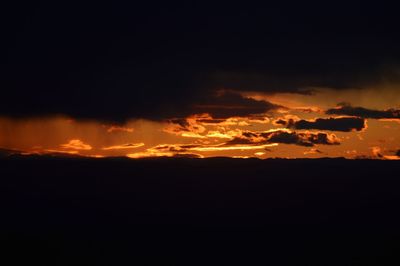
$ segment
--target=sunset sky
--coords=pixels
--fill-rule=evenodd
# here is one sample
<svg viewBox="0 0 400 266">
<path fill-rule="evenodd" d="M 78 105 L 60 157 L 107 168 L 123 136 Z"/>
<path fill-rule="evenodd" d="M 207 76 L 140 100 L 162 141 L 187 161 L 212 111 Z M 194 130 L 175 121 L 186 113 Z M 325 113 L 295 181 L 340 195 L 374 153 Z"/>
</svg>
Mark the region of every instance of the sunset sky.
<svg viewBox="0 0 400 266">
<path fill-rule="evenodd" d="M 3 33 L 7 41 L 2 48 L 6 58 L 1 65 L 0 132 L 0 148 L 4 153 L 78 155 L 94 157 L 121 156 L 135 158 L 159 156 L 176 157 L 211 157 L 216 156 L 270 158 L 307 158 L 330 157 L 392 159 L 400 159 L 400 61 L 397 14 L 388 6 L 379 7 L 356 1 L 345 6 L 321 3 L 287 5 L 277 4 L 258 8 L 219 4 L 208 5 L 198 2 L 187 5 L 166 4 L 153 6 L 149 4 L 131 5 L 107 4 L 72 6 L 53 3 L 8 7 L 10 12 L 1 19 L 11 27 Z"/>
<path fill-rule="evenodd" d="M 218 156 L 270 158 L 278 157 L 287 158 L 345 157 L 352 158 L 399 159 L 397 153 L 400 146 L 400 112 L 395 103 L 400 103 L 400 96 L 394 93 L 390 87 L 381 89 L 347 90 L 338 93 L 331 89 L 314 89 L 311 94 L 295 94 L 281 93 L 271 94 L 247 91 L 240 92 L 220 91 L 206 104 L 194 105 L 194 114 L 155 121 L 140 119 L 134 119 L 121 123 L 116 123 L 76 119 L 65 116 L 49 116 L 24 119 L 3 117 L 0 120 L 0 144 L 2 148 L 27 153 L 51 154 L 64 153 L 96 157 L 111 156 L 127 156 L 133 158 L 161 156 L 207 157 Z"/>
<path fill-rule="evenodd" d="M 151 1 L 77 1 L 69 0 L 11 1 L 2 1 L 0 9 L 0 223 L 1 265 L 88 265 L 399 265 L 400 214 L 397 210 L 400 202 L 400 127 L 400 3 L 396 1 L 337 0 L 333 1 L 225 1 L 221 0 Z"/>
</svg>

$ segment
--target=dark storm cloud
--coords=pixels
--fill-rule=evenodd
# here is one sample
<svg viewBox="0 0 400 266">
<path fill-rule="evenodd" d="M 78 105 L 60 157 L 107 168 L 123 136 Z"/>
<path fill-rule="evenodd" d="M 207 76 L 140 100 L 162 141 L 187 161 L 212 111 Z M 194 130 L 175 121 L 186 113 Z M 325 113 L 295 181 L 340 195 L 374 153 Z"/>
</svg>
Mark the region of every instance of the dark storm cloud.
<svg viewBox="0 0 400 266">
<path fill-rule="evenodd" d="M 238 94 L 230 92 L 223 92 L 222 94 L 206 99 L 201 103 L 193 105 L 193 110 L 197 113 L 206 113 L 210 114 L 213 118 L 222 119 L 231 117 L 236 116 L 245 117 L 251 115 L 264 113 L 273 110 L 280 108 L 281 106 L 273 104 L 269 102 L 265 101 L 260 101 L 249 98 L 246 98 Z"/>
<path fill-rule="evenodd" d="M 188 117 L 167 119 L 171 126 L 168 131 L 177 133 L 182 131 L 191 132 L 202 132 L 206 129 L 201 124 L 216 124 L 225 122 L 228 118 L 236 116 L 245 117 L 264 113 L 284 107 L 261 100 L 260 101 L 244 97 L 239 94 L 231 92 L 219 92 L 212 95 L 200 102 L 195 103 L 183 113 L 177 114 L 181 116 L 185 115 Z"/>
<path fill-rule="evenodd" d="M 342 115 L 347 115 L 360 117 L 364 118 L 383 119 L 400 119 L 400 110 L 396 109 L 380 110 L 369 109 L 361 107 L 354 107 L 347 103 L 340 103 L 337 108 L 328 109 L 326 112 L 327 114 Z"/>
<path fill-rule="evenodd" d="M 243 132 L 241 136 L 236 137 L 232 140 L 226 143 L 227 145 L 240 144 L 263 144 L 272 143 L 293 144 L 301 146 L 311 147 L 317 144 L 330 145 L 336 145 L 340 144 L 339 139 L 334 135 L 321 132 L 315 133 L 305 132 L 307 133 L 301 133 L 288 131 L 278 130 L 279 131 L 265 132 L 253 132 L 249 131 Z"/>
<path fill-rule="evenodd" d="M 331 136 L 326 133 L 306 133 L 286 132 L 274 132 L 267 135 L 269 142 L 276 143 L 294 144 L 304 146 L 314 146 L 315 144 L 334 145 L 338 145 L 339 141 L 335 138 L 331 138 Z"/>
<path fill-rule="evenodd" d="M 265 101 L 258 101 L 250 98 L 246 98 L 238 94 L 230 92 L 222 92 L 211 96 L 200 103 L 195 104 L 189 108 L 183 113 L 175 114 L 181 116 L 186 114 L 186 117 L 167 119 L 168 124 L 162 131 L 178 135 L 189 132 L 197 134 L 202 133 L 207 129 L 203 126 L 208 123 L 211 124 L 215 124 L 222 123 L 232 116 L 240 116 L 245 117 L 266 112 L 277 109 L 282 107 Z"/>
<path fill-rule="evenodd" d="M 2 44 L 0 115 L 25 116 L 56 114 L 66 114 L 74 117 L 118 121 L 134 118 L 162 119 L 174 117 L 183 117 L 192 113 L 194 105 L 206 102 L 216 90 L 225 88 L 235 91 L 245 91 L 311 93 L 310 87 L 329 87 L 339 89 L 375 84 L 381 80 L 383 66 L 398 65 L 400 61 L 399 46 L 396 9 L 381 5 L 355 4 L 346 3 L 345 7 L 338 4 L 326 6 L 322 3 L 265 4 L 257 6 L 216 3 L 211 4 L 192 2 L 178 5 L 171 3 L 148 4 L 130 3 L 62 4 L 56 1 L 22 5 L 10 2 L 3 8 L 2 25 L 7 25 L 3 32 Z M 223 117 L 229 115 L 224 111 L 214 110 L 215 115 Z M 266 108 L 261 103 L 253 102 L 255 110 Z"/>
<path fill-rule="evenodd" d="M 282 125 L 288 128 L 297 129 L 315 129 L 320 130 L 341 131 L 345 132 L 356 131 L 360 131 L 366 127 L 366 123 L 365 119 L 356 117 L 341 117 L 339 118 L 318 118 L 314 120 L 306 120 L 284 119 L 279 119 L 274 122 L 275 124 Z"/>
</svg>

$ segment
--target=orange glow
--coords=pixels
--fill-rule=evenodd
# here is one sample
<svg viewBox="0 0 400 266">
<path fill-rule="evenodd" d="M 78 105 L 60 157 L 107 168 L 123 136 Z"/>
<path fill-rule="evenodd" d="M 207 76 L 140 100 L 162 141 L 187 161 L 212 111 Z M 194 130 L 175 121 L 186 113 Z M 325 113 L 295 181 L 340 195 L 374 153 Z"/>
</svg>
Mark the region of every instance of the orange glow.
<svg viewBox="0 0 400 266">
<path fill-rule="evenodd" d="M 259 100 L 266 100 L 284 107 L 262 114 L 251 115 L 244 117 L 236 116 L 224 118 L 214 118 L 208 113 L 193 114 L 187 117 L 173 118 L 164 121 L 132 120 L 122 124 L 115 125 L 97 121 L 82 121 L 60 116 L 24 119 L 14 119 L 0 116 L 0 149 L 13 151 L 22 154 L 45 154 L 98 157 L 117 156 L 126 156 L 133 158 L 166 156 L 167 157 L 210 157 L 215 156 L 271 158 L 269 157 L 292 158 L 339 157 L 352 158 L 398 159 L 397 153 L 400 149 L 400 119 L 367 119 L 363 128 L 356 132 L 351 130 L 343 132 L 338 131 L 330 132 L 312 129 L 300 130 L 286 124 L 290 119 L 294 121 L 305 120 L 314 123 L 319 118 L 327 119 L 333 116 L 325 114 L 325 110 L 333 108 L 342 101 L 350 101 L 352 105 L 386 110 L 400 105 L 398 94 L 390 94 L 384 89 L 379 91 L 369 90 L 363 91 L 367 96 L 360 95 L 360 91 L 348 90 L 341 92 L 325 89 L 318 89 L 314 95 L 304 95 L 280 93 L 270 95 L 250 92 L 242 93 L 247 97 Z M 345 116 L 333 115 L 337 119 Z M 234 108 L 230 104 L 227 108 Z M 208 106 L 202 106 L 203 110 Z"/>
<path fill-rule="evenodd" d="M 114 132 L 127 132 L 131 133 L 135 130 L 132 128 L 126 127 L 116 126 L 112 126 L 107 129 L 107 132 L 111 133 Z"/>
<path fill-rule="evenodd" d="M 400 157 L 395 155 L 385 155 L 384 158 L 388 160 L 400 160 Z"/>
<path fill-rule="evenodd" d="M 132 149 L 144 146 L 144 143 L 139 143 L 131 144 L 133 143 L 129 143 L 127 144 L 117 145 L 105 147 L 102 148 L 102 150 L 119 150 L 128 149 Z"/>
<path fill-rule="evenodd" d="M 174 153 L 170 152 L 157 152 L 145 151 L 147 152 L 142 152 L 127 154 L 126 156 L 130 158 L 138 158 L 155 157 L 173 157 L 174 155 Z"/>
<path fill-rule="evenodd" d="M 84 150 L 91 150 L 92 148 L 91 146 L 82 142 L 81 140 L 77 139 L 73 139 L 68 142 L 69 143 L 63 144 L 61 144 L 60 147 L 64 149 Z"/>
<path fill-rule="evenodd" d="M 214 130 L 216 131 L 212 130 L 208 131 L 206 137 L 211 138 L 230 139 L 241 135 L 242 133 L 243 132 L 239 129 L 226 131 L 225 128 L 218 128 L 222 131 Z"/>
<path fill-rule="evenodd" d="M 196 138 L 205 138 L 205 136 L 199 134 L 194 132 L 185 132 L 181 133 L 182 138 L 183 137 Z"/>
<path fill-rule="evenodd" d="M 379 121 L 388 122 L 393 122 L 400 123 L 400 119 L 396 119 L 394 118 L 390 119 L 386 118 L 387 119 L 379 119 Z"/>
<path fill-rule="evenodd" d="M 78 155 L 79 153 L 79 152 L 75 150 L 75 151 L 56 150 L 54 149 L 47 149 L 45 150 L 36 152 L 26 153 L 29 154 L 53 154 L 51 153 L 58 154 L 67 154 Z"/>
<path fill-rule="evenodd" d="M 189 149 L 189 150 L 196 151 L 201 151 L 205 152 L 212 151 L 220 151 L 237 150 L 241 151 L 248 150 L 253 150 L 264 149 L 268 147 L 271 147 L 278 146 L 277 142 L 272 144 L 256 145 L 245 145 L 225 146 L 219 146 L 201 147 L 197 147 Z"/>
</svg>

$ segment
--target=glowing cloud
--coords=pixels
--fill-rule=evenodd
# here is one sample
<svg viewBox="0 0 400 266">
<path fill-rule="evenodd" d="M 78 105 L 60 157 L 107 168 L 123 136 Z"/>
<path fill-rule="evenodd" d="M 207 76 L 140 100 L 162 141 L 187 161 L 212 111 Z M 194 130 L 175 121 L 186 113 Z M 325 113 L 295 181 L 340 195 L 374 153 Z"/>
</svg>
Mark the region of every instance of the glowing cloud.
<svg viewBox="0 0 400 266">
<path fill-rule="evenodd" d="M 102 150 L 116 150 L 131 149 L 140 147 L 144 146 L 144 143 L 129 143 L 127 144 L 117 145 L 105 147 L 102 148 Z"/>
<path fill-rule="evenodd" d="M 119 132 L 126 132 L 131 133 L 135 130 L 133 128 L 118 126 L 110 126 L 107 130 L 108 133 Z"/>
<path fill-rule="evenodd" d="M 279 145 L 276 143 L 271 143 L 273 144 L 252 145 L 241 145 L 223 146 L 225 145 L 217 146 L 213 146 L 195 147 L 191 148 L 188 150 L 205 152 L 212 151 L 228 151 L 237 150 L 241 151 L 250 150 L 255 150 L 264 149 L 268 147 L 272 147 L 277 146 Z"/>
<path fill-rule="evenodd" d="M 61 144 L 60 147 L 64 149 L 82 150 L 91 150 L 92 148 L 91 146 L 82 142 L 81 140 L 77 139 L 73 139 L 71 140 L 65 144 Z"/>
</svg>

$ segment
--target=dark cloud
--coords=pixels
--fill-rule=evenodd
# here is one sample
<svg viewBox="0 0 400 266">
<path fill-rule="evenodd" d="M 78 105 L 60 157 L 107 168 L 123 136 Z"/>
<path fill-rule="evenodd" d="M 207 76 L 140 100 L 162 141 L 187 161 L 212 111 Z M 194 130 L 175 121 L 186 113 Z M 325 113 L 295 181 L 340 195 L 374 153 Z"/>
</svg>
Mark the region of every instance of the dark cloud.
<svg viewBox="0 0 400 266">
<path fill-rule="evenodd" d="M 344 6 L 336 5 L 295 3 L 251 5 L 215 2 L 210 5 L 203 2 L 186 4 L 160 3 L 85 3 L 64 5 L 56 1 L 22 5 L 9 1 L 1 17 L 2 25 L 7 25 L 2 32 L 2 61 L 0 65 L 2 94 L 0 100 L 0 115 L 21 116 L 64 114 L 79 118 L 121 121 L 131 118 L 161 119 L 184 116 L 191 113 L 193 105 L 206 103 L 216 90 L 224 88 L 239 91 L 310 93 L 309 87 L 330 87 L 340 89 L 375 84 L 382 80 L 382 74 L 393 78 L 392 67 L 400 63 L 397 15 L 397 8 L 391 8 L 382 4 L 362 5 L 348 3 Z M 266 108 L 265 104 L 247 101 L 257 111 Z M 228 116 L 228 110 L 213 110 L 218 117 Z"/>
<path fill-rule="evenodd" d="M 193 106 L 194 111 L 197 113 L 206 113 L 210 114 L 213 118 L 222 119 L 231 117 L 236 116 L 244 117 L 256 114 L 260 114 L 263 113 L 280 108 L 280 106 L 271 103 L 266 101 L 260 101 L 249 98 L 246 98 L 236 93 L 228 92 L 222 92 L 222 93 L 210 98 L 206 99 L 200 103 Z"/>
<path fill-rule="evenodd" d="M 307 133 L 285 132 L 274 132 L 266 135 L 269 142 L 277 143 L 294 144 L 304 146 L 314 146 L 315 144 L 334 145 L 340 144 L 338 140 L 334 135 L 329 135 L 326 133 Z"/>
<path fill-rule="evenodd" d="M 293 119 L 286 119 L 288 120 L 281 118 L 278 119 L 273 122 L 276 125 L 288 126 L 289 125 L 295 122 L 294 121 Z"/>
<path fill-rule="evenodd" d="M 226 119 L 201 119 L 197 120 L 198 122 L 206 124 L 218 124 L 222 123 L 226 121 Z"/>
<path fill-rule="evenodd" d="M 396 109 L 381 110 L 377 110 L 369 109 L 361 107 L 354 107 L 347 103 L 339 103 L 337 108 L 328 109 L 326 112 L 327 114 L 342 115 L 347 115 L 360 117 L 364 118 L 383 119 L 400 119 L 400 110 Z"/>
<path fill-rule="evenodd" d="M 399 156 L 400 158 L 400 150 L 399 150 L 396 152 L 396 156 Z"/>
<path fill-rule="evenodd" d="M 235 149 L 239 150 L 248 149 L 260 149 L 260 145 L 266 145 L 275 143 L 292 144 L 307 147 L 312 147 L 319 144 L 326 145 L 340 145 L 340 140 L 333 134 L 329 134 L 321 132 L 317 133 L 301 133 L 279 130 L 280 131 L 266 132 L 257 132 L 245 131 L 227 142 L 213 145 L 211 144 L 161 144 L 147 150 L 153 155 L 171 153 L 175 156 L 191 154 L 194 152 L 214 152 L 226 150 L 231 150 Z M 265 147 L 263 148 L 267 151 L 272 151 Z"/>
<path fill-rule="evenodd" d="M 203 124 L 217 124 L 225 122 L 229 117 L 257 117 L 253 115 L 262 114 L 282 107 L 266 101 L 260 101 L 244 97 L 239 94 L 231 92 L 220 92 L 212 95 L 208 98 L 194 104 L 183 113 L 176 114 L 184 117 L 168 119 L 169 125 L 164 130 L 171 133 L 192 132 L 201 133 L 205 131 Z"/>
<path fill-rule="evenodd" d="M 165 132 L 179 135 L 180 134 L 184 132 L 186 132 L 201 133 L 205 131 L 205 127 L 204 127 L 196 122 L 196 120 L 185 118 L 178 118 L 176 119 L 172 119 L 168 120 L 168 124 L 164 129 Z"/>
<path fill-rule="evenodd" d="M 186 152 L 193 148 L 201 147 L 204 145 L 198 144 L 160 144 L 162 145 L 158 145 L 150 149 L 164 152 Z"/>
<path fill-rule="evenodd" d="M 297 120 L 289 118 L 290 119 L 279 119 L 275 121 L 275 124 L 282 125 L 288 128 L 297 129 L 315 129 L 320 130 L 341 131 L 345 132 L 356 131 L 360 131 L 366 127 L 366 122 L 364 118 L 350 117 L 342 117 L 338 118 L 318 118 L 314 120 Z"/>
<path fill-rule="evenodd" d="M 204 158 L 201 155 L 193 153 L 178 153 L 173 156 L 175 158 Z"/>
<path fill-rule="evenodd" d="M 311 132 L 301 133 L 288 131 L 278 130 L 279 131 L 265 132 L 251 132 L 249 131 L 243 132 L 241 136 L 236 137 L 232 140 L 226 143 L 227 145 L 240 144 L 259 144 L 274 143 L 293 144 L 303 146 L 311 147 L 317 144 L 332 145 L 336 145 L 340 144 L 339 139 L 333 134 L 329 134 L 321 132 L 317 133 L 309 133 Z"/>
</svg>

